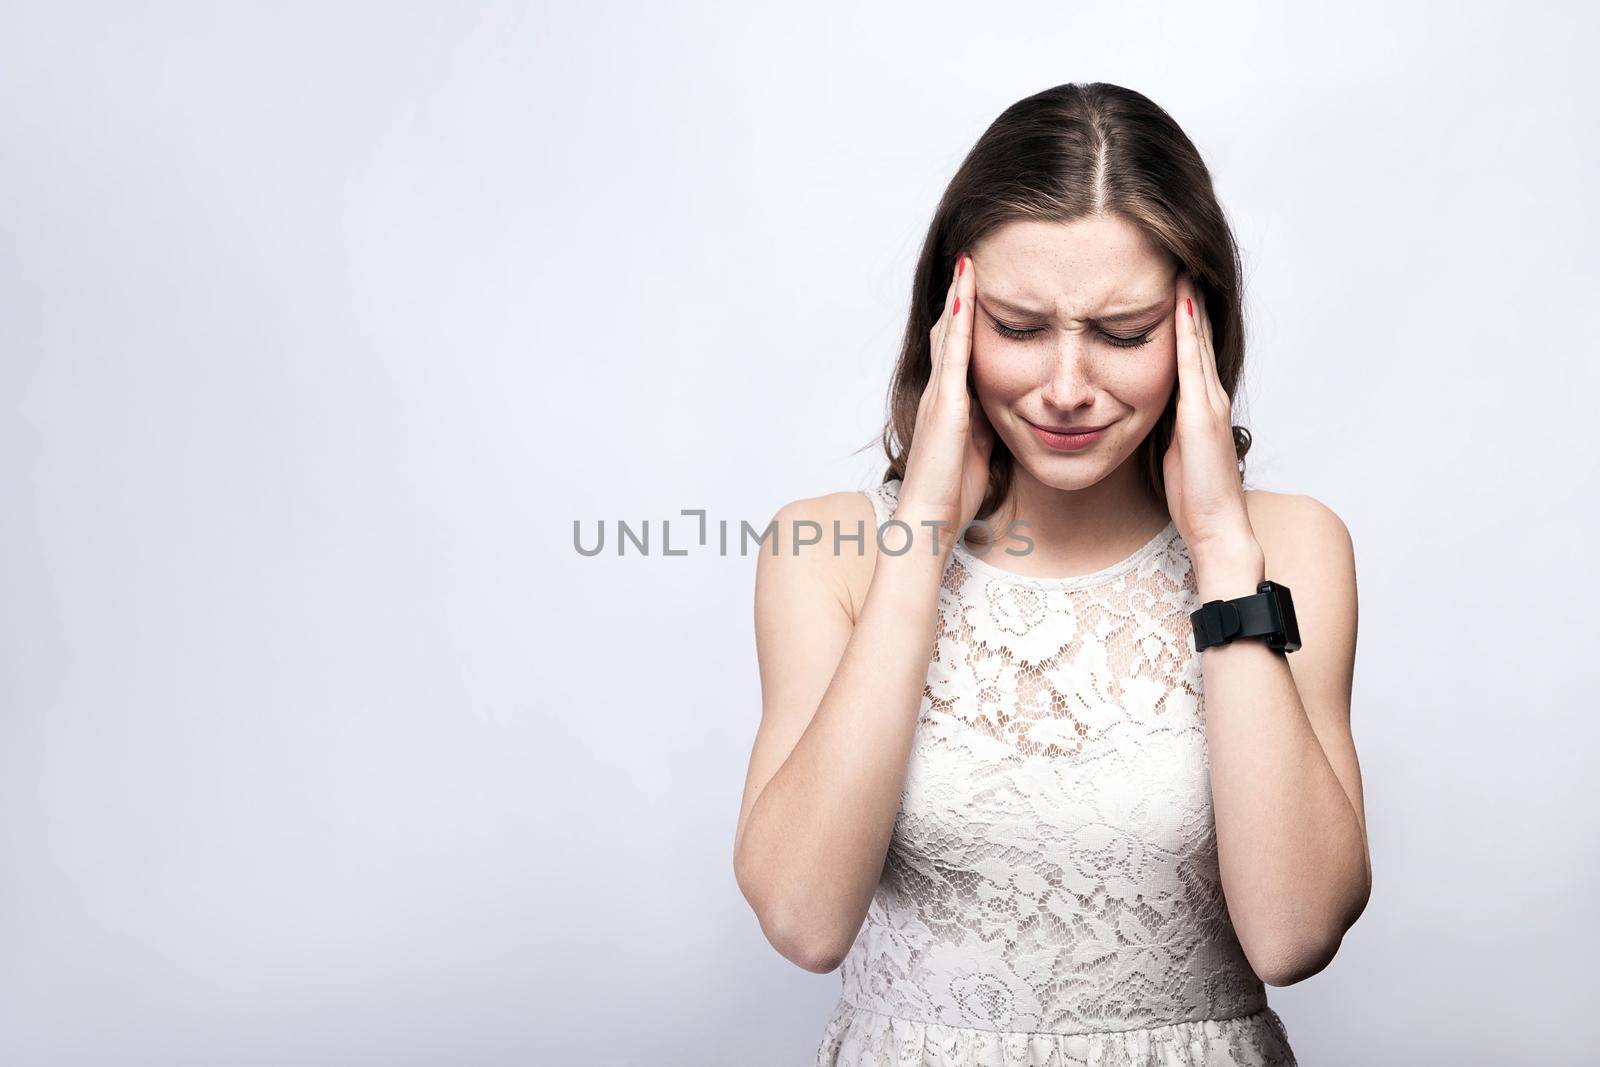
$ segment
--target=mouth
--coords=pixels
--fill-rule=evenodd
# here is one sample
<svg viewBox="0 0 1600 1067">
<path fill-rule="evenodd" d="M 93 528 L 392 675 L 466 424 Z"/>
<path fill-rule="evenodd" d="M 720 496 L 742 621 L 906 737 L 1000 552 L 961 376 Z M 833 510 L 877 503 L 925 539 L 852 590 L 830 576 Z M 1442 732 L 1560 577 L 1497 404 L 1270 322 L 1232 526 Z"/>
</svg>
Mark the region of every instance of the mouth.
<svg viewBox="0 0 1600 1067">
<path fill-rule="evenodd" d="M 1077 451 L 1087 447 L 1103 437 L 1105 431 L 1112 423 L 1095 426 L 1089 425 L 1074 427 L 1044 427 L 1025 420 L 1036 437 L 1047 447 L 1057 451 Z"/>
</svg>

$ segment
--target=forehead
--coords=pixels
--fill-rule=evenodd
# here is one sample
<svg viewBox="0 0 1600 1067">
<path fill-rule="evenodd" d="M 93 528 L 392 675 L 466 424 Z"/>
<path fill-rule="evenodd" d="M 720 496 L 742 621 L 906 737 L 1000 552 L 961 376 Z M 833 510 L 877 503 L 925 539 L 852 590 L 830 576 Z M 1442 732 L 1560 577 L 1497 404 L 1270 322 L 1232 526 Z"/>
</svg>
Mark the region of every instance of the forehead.
<svg viewBox="0 0 1600 1067">
<path fill-rule="evenodd" d="M 1096 215 L 1065 223 L 1015 219 L 995 229 L 974 247 L 980 291 L 1020 303 L 1052 306 L 1064 302 L 1080 309 L 1096 309 L 1109 304 L 1122 305 L 1151 301 L 1168 292 L 1177 266 L 1175 259 L 1126 218 L 1114 215 Z"/>
</svg>

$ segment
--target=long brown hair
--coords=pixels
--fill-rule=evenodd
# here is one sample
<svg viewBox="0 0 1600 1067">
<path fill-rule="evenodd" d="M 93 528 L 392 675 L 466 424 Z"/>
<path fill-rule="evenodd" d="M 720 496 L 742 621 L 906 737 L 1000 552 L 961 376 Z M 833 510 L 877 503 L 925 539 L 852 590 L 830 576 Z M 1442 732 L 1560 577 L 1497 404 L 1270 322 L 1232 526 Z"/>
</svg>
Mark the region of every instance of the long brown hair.
<svg viewBox="0 0 1600 1067">
<path fill-rule="evenodd" d="M 1140 93 L 1111 83 L 1063 84 L 1018 101 L 996 118 L 968 153 L 945 190 L 928 229 L 916 266 L 909 317 L 889 393 L 889 416 L 880 439 L 889 463 L 883 482 L 904 477 L 920 397 L 931 372 L 931 329 L 941 313 L 955 258 L 1000 225 L 1019 219 L 1064 223 L 1095 214 L 1117 214 L 1132 222 L 1194 275 L 1210 318 L 1219 381 L 1232 399 L 1241 374 L 1244 348 L 1240 258 L 1230 225 L 1213 190 L 1209 172 L 1192 142 L 1167 112 Z M 1164 498 L 1163 459 L 1173 434 L 1177 388 L 1166 409 L 1139 448 L 1137 462 L 1145 485 L 1159 499 Z M 1009 493 L 1015 459 L 998 437 L 991 457 L 989 486 L 976 517 L 992 515 Z M 1231 428 L 1241 475 L 1252 437 L 1237 424 Z"/>
</svg>

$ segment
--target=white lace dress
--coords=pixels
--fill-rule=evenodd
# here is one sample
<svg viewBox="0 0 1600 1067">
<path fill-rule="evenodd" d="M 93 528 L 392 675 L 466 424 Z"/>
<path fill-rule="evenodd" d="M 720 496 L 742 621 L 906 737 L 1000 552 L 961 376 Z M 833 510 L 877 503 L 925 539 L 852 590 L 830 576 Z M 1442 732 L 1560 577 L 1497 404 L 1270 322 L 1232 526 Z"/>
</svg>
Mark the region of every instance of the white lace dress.
<svg viewBox="0 0 1600 1067">
<path fill-rule="evenodd" d="M 842 994 L 828 1021 L 814 1063 L 828 1065 L 1063 1067 L 1067 1065 L 1294 1065 L 1285 1030 L 1237 942 L 1220 885 L 1199 668 L 1188 613 L 1200 605 L 1186 544 L 1171 523 L 1129 558 L 1089 575 L 1052 579 L 1021 576 L 980 559 L 962 543 L 953 550 L 940 593 L 937 642 L 928 672 L 901 803 L 881 880 L 858 936 L 841 967 Z M 898 480 L 867 490 L 881 524 L 894 514 Z"/>
</svg>

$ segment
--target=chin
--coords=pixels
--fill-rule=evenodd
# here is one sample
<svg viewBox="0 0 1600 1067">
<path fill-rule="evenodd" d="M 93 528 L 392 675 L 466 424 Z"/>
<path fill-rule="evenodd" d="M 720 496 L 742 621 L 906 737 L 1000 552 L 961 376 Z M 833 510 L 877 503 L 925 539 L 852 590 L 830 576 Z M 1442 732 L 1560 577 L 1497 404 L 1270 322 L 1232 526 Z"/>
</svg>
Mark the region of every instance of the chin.
<svg viewBox="0 0 1600 1067">
<path fill-rule="evenodd" d="M 1077 456 L 1057 454 L 1040 455 L 1036 452 L 1023 457 L 1013 453 L 1014 460 L 1028 472 L 1034 480 L 1047 487 L 1065 491 L 1079 490 L 1094 485 L 1115 469 L 1115 465 L 1109 465 L 1099 456 Z"/>
</svg>

